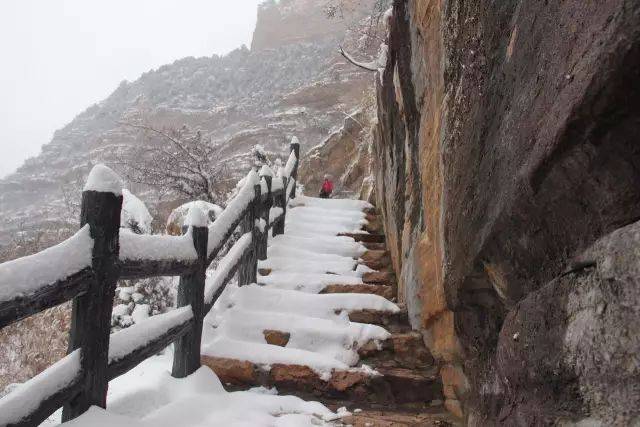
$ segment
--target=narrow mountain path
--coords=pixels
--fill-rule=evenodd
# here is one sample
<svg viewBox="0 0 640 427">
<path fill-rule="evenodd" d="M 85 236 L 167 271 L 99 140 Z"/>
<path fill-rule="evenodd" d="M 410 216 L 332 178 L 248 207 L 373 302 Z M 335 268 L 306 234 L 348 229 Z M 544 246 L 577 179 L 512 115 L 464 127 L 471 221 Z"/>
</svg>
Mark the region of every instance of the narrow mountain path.
<svg viewBox="0 0 640 427">
<path fill-rule="evenodd" d="M 323 199 L 300 196 L 291 203 L 286 219 L 285 234 L 270 238 L 266 260 L 259 262 L 258 284 L 232 288 L 223 294 L 205 321 L 202 349 L 202 363 L 213 369 L 227 387 L 238 390 L 259 386 L 276 387 L 279 392 L 320 401 L 334 410 L 345 406 L 352 413 L 338 423 L 360 426 L 423 426 L 456 424 L 442 406 L 443 394 L 438 372 L 420 334 L 410 329 L 405 308 L 396 304 L 397 287 L 378 219 L 371 204 L 356 200 Z"/>
</svg>

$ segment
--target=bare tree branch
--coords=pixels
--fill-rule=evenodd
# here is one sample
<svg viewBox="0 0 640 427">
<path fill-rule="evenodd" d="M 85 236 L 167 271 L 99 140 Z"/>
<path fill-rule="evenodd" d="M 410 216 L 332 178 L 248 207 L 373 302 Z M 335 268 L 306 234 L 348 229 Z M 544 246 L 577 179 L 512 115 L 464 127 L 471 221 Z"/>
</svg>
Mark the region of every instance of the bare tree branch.
<svg viewBox="0 0 640 427">
<path fill-rule="evenodd" d="M 192 199 L 200 199 L 216 203 L 220 203 L 228 185 L 227 180 L 223 178 L 224 166 L 221 161 L 220 148 L 208 138 L 203 138 L 200 131 L 193 131 L 184 126 L 179 129 L 161 130 L 144 123 L 132 122 L 120 122 L 120 124 L 143 131 L 144 139 L 133 156 L 127 154 L 119 163 L 125 167 L 125 175 L 131 181 L 155 187 L 163 190 L 170 189 L 183 196 Z M 160 140 L 151 138 L 149 134 L 159 136 Z"/>
<path fill-rule="evenodd" d="M 370 71 L 377 71 L 377 68 L 373 68 L 372 66 L 373 62 L 365 63 L 361 63 L 352 58 L 349 54 L 345 52 L 341 46 L 340 45 L 339 50 L 339 51 L 344 58 L 352 64 L 363 69 Z"/>
</svg>

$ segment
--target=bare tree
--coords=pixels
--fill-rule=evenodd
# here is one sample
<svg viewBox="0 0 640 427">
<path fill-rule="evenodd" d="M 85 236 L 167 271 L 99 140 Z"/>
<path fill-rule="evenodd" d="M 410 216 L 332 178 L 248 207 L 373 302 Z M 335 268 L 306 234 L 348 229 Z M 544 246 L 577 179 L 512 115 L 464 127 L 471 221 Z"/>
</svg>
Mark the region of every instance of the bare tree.
<svg viewBox="0 0 640 427">
<path fill-rule="evenodd" d="M 158 129 L 144 123 L 128 122 L 120 122 L 124 125 L 141 131 L 142 139 L 133 153 L 127 153 L 125 158 L 121 158 L 119 162 L 123 167 L 125 176 L 131 181 L 164 190 L 172 190 L 182 197 L 194 200 L 198 199 L 216 203 L 220 203 L 231 180 L 227 175 L 225 165 L 221 160 L 221 144 L 214 144 L 210 137 L 204 137 L 200 131 L 194 131 L 185 126 L 178 129 Z"/>
<path fill-rule="evenodd" d="M 391 5 L 391 0 L 326 0 L 324 7 L 324 11 L 327 18 L 344 21 L 349 31 L 352 31 L 359 35 L 364 42 L 362 49 L 367 52 L 372 48 L 374 48 L 384 41 L 384 34 L 381 34 L 381 21 L 385 12 Z"/>
</svg>

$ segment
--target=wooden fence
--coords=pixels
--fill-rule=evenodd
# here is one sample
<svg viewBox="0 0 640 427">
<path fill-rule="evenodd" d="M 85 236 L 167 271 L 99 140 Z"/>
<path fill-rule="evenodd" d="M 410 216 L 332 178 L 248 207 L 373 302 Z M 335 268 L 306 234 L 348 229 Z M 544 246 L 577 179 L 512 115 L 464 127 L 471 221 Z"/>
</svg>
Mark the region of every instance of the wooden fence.
<svg viewBox="0 0 640 427">
<path fill-rule="evenodd" d="M 72 299 L 73 306 L 68 355 L 0 400 L 0 426 L 36 426 L 63 405 L 63 421 L 77 417 L 93 405 L 105 408 L 108 383 L 174 342 L 175 346 L 172 375 L 180 379 L 200 368 L 200 350 L 203 320 L 230 279 L 237 273 L 240 287 L 256 281 L 258 259 L 266 259 L 267 234 L 271 230 L 274 235 L 283 234 L 288 199 L 294 197 L 299 155 L 299 143 L 293 142 L 286 166 L 276 175 L 267 167 L 249 173 L 237 195 L 211 225 L 207 226 L 204 212 L 193 211 L 187 216 L 188 232 L 182 236 L 161 236 L 137 235 L 120 228 L 122 196 L 89 184 L 82 193 L 81 229 L 76 235 L 56 247 L 31 256 L 0 264 L 0 328 Z M 113 300 L 118 280 L 144 278 L 155 276 L 180 276 L 176 310 L 156 316 L 110 335 Z M 222 259 L 213 275 L 206 278 L 206 270 L 239 225 L 243 234 Z"/>
</svg>

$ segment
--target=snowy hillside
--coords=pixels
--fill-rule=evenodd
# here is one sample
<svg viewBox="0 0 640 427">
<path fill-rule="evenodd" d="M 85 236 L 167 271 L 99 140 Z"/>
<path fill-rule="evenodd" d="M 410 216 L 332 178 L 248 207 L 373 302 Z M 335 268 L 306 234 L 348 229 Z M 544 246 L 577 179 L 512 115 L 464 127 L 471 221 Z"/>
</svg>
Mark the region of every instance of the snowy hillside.
<svg viewBox="0 0 640 427">
<path fill-rule="evenodd" d="M 0 248 L 18 231 L 33 233 L 45 229 L 48 234 L 58 229 L 76 227 L 79 186 L 93 165 L 102 162 L 118 170 L 120 160 L 131 158 L 132 148 L 144 141 L 138 131 L 122 123 L 138 118 L 158 128 L 175 128 L 186 125 L 225 145 L 219 160 L 239 174 L 245 173 L 249 162 L 249 150 L 258 143 L 273 155 L 285 153 L 287 140 L 295 132 L 300 138 L 303 151 L 321 142 L 344 121 L 345 116 L 360 100 L 363 90 L 372 84 L 372 76 L 347 64 L 337 52 L 338 45 L 356 46 L 363 43 L 361 34 L 351 33 L 324 16 L 321 2 L 290 0 L 261 6 L 257 28 L 275 28 L 270 32 L 256 31 L 253 44 L 262 48 L 251 51 L 244 46 L 223 57 L 184 58 L 145 73 L 135 82 L 123 82 L 107 99 L 88 108 L 63 128 L 55 132 L 53 139 L 43 147 L 41 154 L 28 160 L 13 174 L 0 181 Z M 295 39 L 290 21 L 300 22 L 305 13 L 316 25 L 326 19 L 326 31 L 315 31 L 312 36 Z M 160 201 L 172 202 L 176 197 L 129 183 L 128 187 L 142 198 L 153 210 Z M 297 15 L 291 16 L 292 5 L 303 2 L 305 7 L 293 8 Z M 283 34 L 278 34 L 278 27 L 286 28 Z"/>
</svg>

